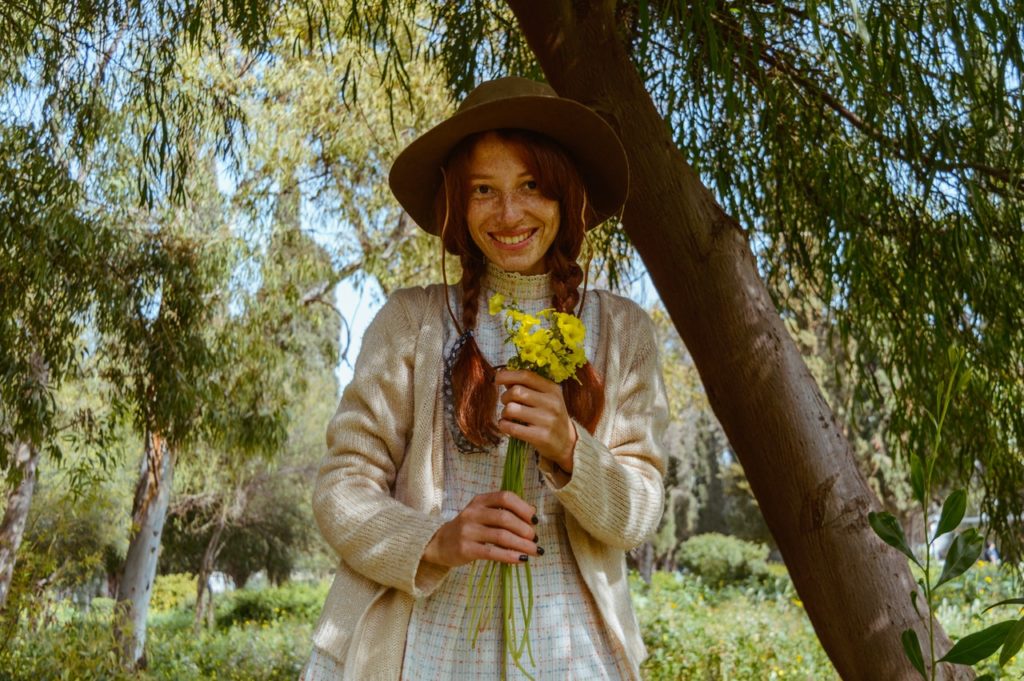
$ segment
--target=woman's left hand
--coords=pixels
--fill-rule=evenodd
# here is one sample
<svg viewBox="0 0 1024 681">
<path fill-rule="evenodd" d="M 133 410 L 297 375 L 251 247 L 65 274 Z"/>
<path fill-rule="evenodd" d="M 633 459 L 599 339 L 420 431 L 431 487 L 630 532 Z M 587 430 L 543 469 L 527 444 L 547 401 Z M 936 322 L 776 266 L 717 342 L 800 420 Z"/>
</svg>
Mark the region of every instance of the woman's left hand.
<svg viewBox="0 0 1024 681">
<path fill-rule="evenodd" d="M 534 446 L 540 456 L 549 460 L 568 474 L 573 471 L 573 454 L 578 435 L 566 407 L 561 386 L 531 371 L 501 369 L 496 373 L 495 384 L 507 387 L 499 398 L 504 405 L 498 425 L 500 432 L 517 438 Z"/>
</svg>

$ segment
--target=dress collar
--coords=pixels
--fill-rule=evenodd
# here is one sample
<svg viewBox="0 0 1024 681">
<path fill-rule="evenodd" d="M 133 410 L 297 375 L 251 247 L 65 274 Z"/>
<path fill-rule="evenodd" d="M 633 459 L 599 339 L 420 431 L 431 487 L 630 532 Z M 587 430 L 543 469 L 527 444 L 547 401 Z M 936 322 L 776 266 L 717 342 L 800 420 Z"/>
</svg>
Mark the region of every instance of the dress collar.
<svg viewBox="0 0 1024 681">
<path fill-rule="evenodd" d="M 527 275 L 511 272 L 507 272 L 488 262 L 482 282 L 484 288 L 493 293 L 499 293 L 506 297 L 520 302 L 530 300 L 550 299 L 553 293 L 549 274 Z"/>
</svg>

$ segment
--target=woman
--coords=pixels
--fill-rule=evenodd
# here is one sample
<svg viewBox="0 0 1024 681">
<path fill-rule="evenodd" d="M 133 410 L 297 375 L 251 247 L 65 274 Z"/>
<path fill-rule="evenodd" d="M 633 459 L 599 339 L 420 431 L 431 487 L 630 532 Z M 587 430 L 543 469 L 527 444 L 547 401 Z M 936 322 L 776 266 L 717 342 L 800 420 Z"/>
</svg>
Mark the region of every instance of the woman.
<svg viewBox="0 0 1024 681">
<path fill-rule="evenodd" d="M 456 114 L 418 138 L 395 160 L 390 177 L 392 191 L 412 218 L 462 261 L 461 284 L 396 291 L 367 330 L 353 378 L 328 429 L 328 454 L 318 476 L 313 503 L 320 530 L 342 559 L 314 637 L 314 650 L 305 678 L 386 679 L 498 679 L 504 660 L 500 613 L 471 647 L 467 606 L 472 561 L 531 562 L 535 608 L 530 634 L 538 679 L 635 679 L 645 652 L 629 597 L 624 554 L 654 530 L 661 515 L 664 460 L 660 442 L 667 415 L 651 321 L 637 305 L 604 291 L 581 295 L 582 270 L 576 262 L 586 230 L 621 209 L 627 190 L 626 156 L 615 134 L 601 118 L 579 103 L 557 97 L 548 86 L 515 77 L 480 84 L 464 101 Z M 587 328 L 585 347 L 589 363 L 561 387 L 529 371 L 494 370 L 510 357 L 500 320 L 487 314 L 487 299 L 496 292 L 516 301 L 526 313 L 549 307 L 578 314 Z M 499 490 L 506 436 L 518 436 L 537 450 L 523 497 Z M 517 679 L 521 673 L 509 664 L 508 677 Z"/>
</svg>

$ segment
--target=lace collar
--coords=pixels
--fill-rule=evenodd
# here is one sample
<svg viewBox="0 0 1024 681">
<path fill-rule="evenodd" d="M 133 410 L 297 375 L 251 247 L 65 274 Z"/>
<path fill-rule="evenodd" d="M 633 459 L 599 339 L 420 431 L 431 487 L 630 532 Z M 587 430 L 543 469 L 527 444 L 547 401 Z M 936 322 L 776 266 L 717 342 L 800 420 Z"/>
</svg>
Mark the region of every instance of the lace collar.
<svg viewBox="0 0 1024 681">
<path fill-rule="evenodd" d="M 486 271 L 482 280 L 483 288 L 489 293 L 497 293 L 520 302 L 531 300 L 550 299 L 553 292 L 549 274 L 527 275 L 511 272 L 507 272 L 488 262 Z"/>
</svg>

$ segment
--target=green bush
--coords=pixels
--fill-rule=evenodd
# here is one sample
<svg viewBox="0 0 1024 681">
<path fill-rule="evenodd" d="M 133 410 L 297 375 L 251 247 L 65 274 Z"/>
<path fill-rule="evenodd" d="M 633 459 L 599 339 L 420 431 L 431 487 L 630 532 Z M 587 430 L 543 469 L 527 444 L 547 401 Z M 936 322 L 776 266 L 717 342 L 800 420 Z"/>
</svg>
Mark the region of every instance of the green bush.
<svg viewBox="0 0 1024 681">
<path fill-rule="evenodd" d="M 158 613 L 190 607 L 194 607 L 197 587 L 196 576 L 185 573 L 161 575 L 156 577 L 150 603 L 150 612 Z"/>
<path fill-rule="evenodd" d="M 708 585 L 717 587 L 751 581 L 760 581 L 769 577 L 770 573 L 767 563 L 768 548 L 762 544 L 747 541 L 716 533 L 709 533 L 692 537 L 681 545 L 677 554 L 677 562 L 689 572 L 699 576 Z"/>
<path fill-rule="evenodd" d="M 314 622 L 320 612 L 326 597 L 326 585 L 314 585 L 298 582 L 289 582 L 279 587 L 274 587 L 257 590 L 241 590 L 229 593 L 218 603 L 216 620 L 218 627 L 229 627 L 240 623 L 255 622 L 268 622 L 286 618 L 297 618 Z"/>
</svg>

